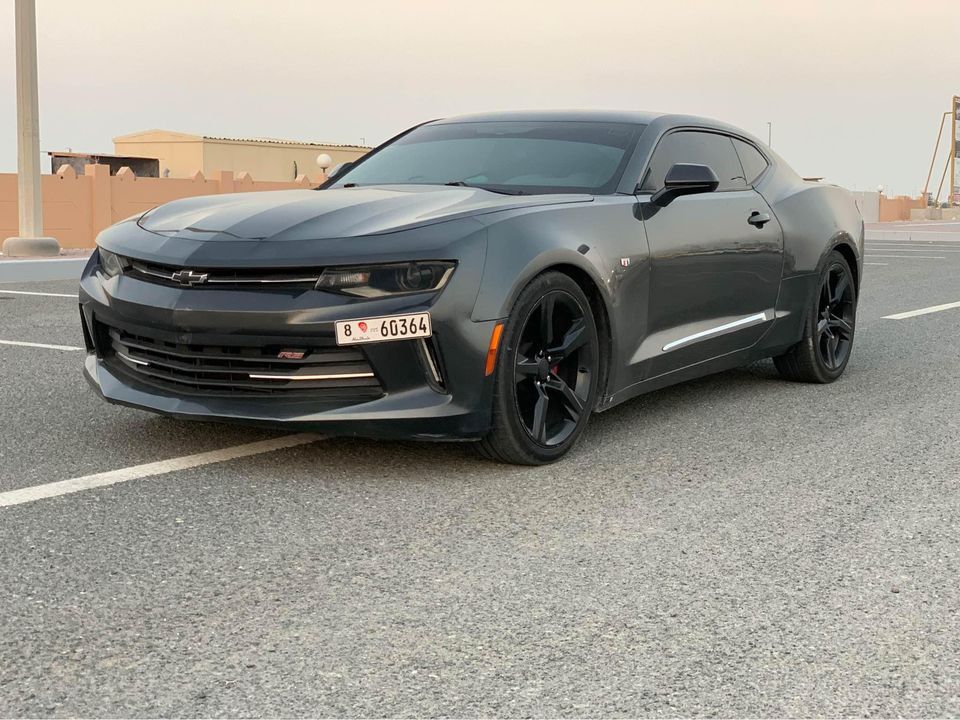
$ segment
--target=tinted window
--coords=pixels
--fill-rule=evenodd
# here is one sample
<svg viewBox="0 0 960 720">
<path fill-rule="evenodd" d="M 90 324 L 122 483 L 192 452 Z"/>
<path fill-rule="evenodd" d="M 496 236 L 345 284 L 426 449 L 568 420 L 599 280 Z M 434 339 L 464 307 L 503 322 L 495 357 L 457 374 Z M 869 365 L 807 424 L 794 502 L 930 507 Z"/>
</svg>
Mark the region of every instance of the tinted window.
<svg viewBox="0 0 960 720">
<path fill-rule="evenodd" d="M 337 180 L 336 186 L 351 183 L 359 185 L 388 184 L 441 184 L 460 182 L 507 191 L 534 192 L 613 192 L 643 126 L 624 123 L 499 121 L 427 125 L 416 129 L 372 155 Z"/>
<path fill-rule="evenodd" d="M 750 144 L 738 139 L 734 139 L 733 141 L 744 171 L 745 177 L 748 184 L 752 184 L 765 170 L 768 166 L 767 160 L 757 148 Z"/>
<path fill-rule="evenodd" d="M 720 182 L 718 190 L 742 189 L 746 187 L 743 171 L 731 140 L 728 136 L 713 133 L 689 131 L 682 131 L 669 134 L 660 141 L 651 160 L 649 171 L 642 185 L 643 190 L 653 192 L 663 187 L 666 173 L 676 163 L 700 164 L 709 166 L 716 174 Z"/>
</svg>

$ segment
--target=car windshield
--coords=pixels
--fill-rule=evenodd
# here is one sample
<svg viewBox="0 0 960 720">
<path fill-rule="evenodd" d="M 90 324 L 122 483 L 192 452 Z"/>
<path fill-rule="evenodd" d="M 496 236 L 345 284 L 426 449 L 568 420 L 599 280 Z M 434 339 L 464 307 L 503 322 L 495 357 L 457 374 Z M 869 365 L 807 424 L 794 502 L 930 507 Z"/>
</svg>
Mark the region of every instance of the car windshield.
<svg viewBox="0 0 960 720">
<path fill-rule="evenodd" d="M 614 191 L 633 148 L 645 126 L 625 123 L 557 121 L 540 122 L 518 121 L 433 123 L 419 127 L 368 156 L 333 183 L 332 187 L 396 184 L 448 184 L 472 186 L 513 194 L 580 192 L 607 194 Z"/>
</svg>

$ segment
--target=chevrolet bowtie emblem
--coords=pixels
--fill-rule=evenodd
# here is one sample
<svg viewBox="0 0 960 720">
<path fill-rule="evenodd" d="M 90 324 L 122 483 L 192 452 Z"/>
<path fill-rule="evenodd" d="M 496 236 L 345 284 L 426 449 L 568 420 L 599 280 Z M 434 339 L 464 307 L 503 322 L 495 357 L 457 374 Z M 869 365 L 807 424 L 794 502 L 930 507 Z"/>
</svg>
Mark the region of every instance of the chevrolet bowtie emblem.
<svg viewBox="0 0 960 720">
<path fill-rule="evenodd" d="M 206 282 L 208 278 L 208 274 L 195 272 L 191 270 L 182 270 L 176 272 L 171 275 L 171 280 L 185 286 L 192 286 L 202 284 Z"/>
</svg>

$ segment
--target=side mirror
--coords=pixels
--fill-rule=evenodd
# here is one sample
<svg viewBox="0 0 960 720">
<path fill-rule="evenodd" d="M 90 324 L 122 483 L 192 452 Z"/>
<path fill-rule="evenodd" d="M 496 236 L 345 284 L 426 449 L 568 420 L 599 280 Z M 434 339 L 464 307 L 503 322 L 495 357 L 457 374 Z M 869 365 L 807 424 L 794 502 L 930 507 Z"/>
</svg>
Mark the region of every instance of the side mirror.
<svg viewBox="0 0 960 720">
<path fill-rule="evenodd" d="M 679 196 L 711 192 L 715 191 L 719 185 L 719 180 L 716 174 L 709 166 L 698 164 L 677 163 L 672 166 L 666 175 L 664 186 L 651 196 L 651 202 L 663 208 Z"/>
<path fill-rule="evenodd" d="M 331 180 L 342 174 L 344 172 L 348 170 L 353 166 L 354 162 L 344 162 L 340 163 L 333 167 L 327 175 L 328 180 Z"/>
</svg>

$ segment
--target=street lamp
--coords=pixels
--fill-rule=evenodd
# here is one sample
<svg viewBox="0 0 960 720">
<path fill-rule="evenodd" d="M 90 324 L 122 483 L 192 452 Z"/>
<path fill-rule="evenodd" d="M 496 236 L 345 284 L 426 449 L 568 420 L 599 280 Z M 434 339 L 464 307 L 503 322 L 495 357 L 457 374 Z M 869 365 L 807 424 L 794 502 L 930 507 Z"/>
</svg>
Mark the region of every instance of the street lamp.
<svg viewBox="0 0 960 720">
<path fill-rule="evenodd" d="M 7 238 L 3 243 L 3 254 L 10 256 L 48 256 L 59 255 L 60 247 L 56 239 L 40 235 L 43 229 L 40 166 L 35 0 L 16 0 L 15 11 L 16 35 L 16 77 L 17 97 L 19 236 Z"/>
<path fill-rule="evenodd" d="M 328 170 L 333 164 L 333 159 L 329 154 L 325 153 L 320 153 L 317 157 L 316 161 L 322 172 L 326 175 Z"/>
</svg>

